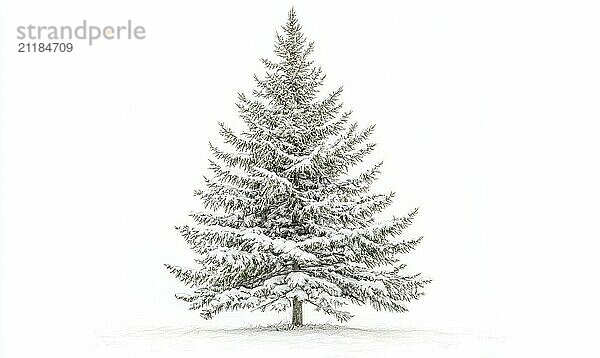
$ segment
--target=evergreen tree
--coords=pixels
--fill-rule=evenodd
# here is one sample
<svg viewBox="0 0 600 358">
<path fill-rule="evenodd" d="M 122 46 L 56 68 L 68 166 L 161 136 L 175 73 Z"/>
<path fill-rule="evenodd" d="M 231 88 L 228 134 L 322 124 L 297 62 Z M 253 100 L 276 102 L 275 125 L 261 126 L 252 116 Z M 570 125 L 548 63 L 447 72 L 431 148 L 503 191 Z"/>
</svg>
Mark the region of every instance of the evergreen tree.
<svg viewBox="0 0 600 358">
<path fill-rule="evenodd" d="M 371 194 L 370 187 L 380 172 L 381 162 L 355 176 L 348 170 L 362 161 L 375 147 L 369 140 L 375 126 L 360 129 L 350 118 L 350 112 L 343 112 L 340 100 L 342 87 L 319 99 L 319 92 L 326 75 L 310 60 L 315 44 L 307 42 L 292 8 L 281 34 L 277 34 L 275 47 L 276 61 L 261 59 L 267 72 L 262 78 L 255 76 L 257 87 L 250 98 L 240 93 L 237 107 L 246 129 L 239 133 L 220 122 L 220 134 L 229 150 L 211 144 L 210 177 L 205 177 L 205 187 L 195 193 L 203 202 L 204 210 L 190 214 L 196 225 L 176 227 L 181 235 L 197 254 L 195 269 L 166 265 L 170 272 L 191 288 L 191 293 L 175 295 L 207 319 L 224 310 L 253 309 L 282 311 L 291 307 L 293 326 L 303 325 L 302 308 L 304 303 L 313 305 L 317 310 L 333 315 L 340 321 L 346 321 L 353 316 L 341 308 L 348 304 L 371 304 L 375 309 L 399 312 L 406 311 L 405 302 L 421 297 L 423 286 L 429 282 L 416 275 L 404 274 L 399 257 L 415 248 L 421 238 L 404 240 L 397 237 L 413 222 L 417 208 L 405 216 L 377 222 L 374 216 L 392 203 L 393 193 Z"/>
</svg>

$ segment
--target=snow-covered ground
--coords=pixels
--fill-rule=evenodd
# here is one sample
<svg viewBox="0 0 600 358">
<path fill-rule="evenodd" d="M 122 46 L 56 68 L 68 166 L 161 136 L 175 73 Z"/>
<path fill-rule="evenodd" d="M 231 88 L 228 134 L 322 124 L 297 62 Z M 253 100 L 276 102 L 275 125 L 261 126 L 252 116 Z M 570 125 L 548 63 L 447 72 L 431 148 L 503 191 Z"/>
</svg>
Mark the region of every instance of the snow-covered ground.
<svg viewBox="0 0 600 358">
<path fill-rule="evenodd" d="M 93 350 L 99 356 L 126 357 L 205 357 L 209 356 L 226 357 L 321 357 L 485 357 L 502 356 L 505 339 L 501 337 L 491 337 L 465 332 L 450 332 L 430 330 L 380 330 L 353 328 L 330 325 L 312 325 L 289 331 L 285 326 L 261 327 L 223 330 L 188 327 L 151 327 L 130 329 L 102 334 Z"/>
</svg>

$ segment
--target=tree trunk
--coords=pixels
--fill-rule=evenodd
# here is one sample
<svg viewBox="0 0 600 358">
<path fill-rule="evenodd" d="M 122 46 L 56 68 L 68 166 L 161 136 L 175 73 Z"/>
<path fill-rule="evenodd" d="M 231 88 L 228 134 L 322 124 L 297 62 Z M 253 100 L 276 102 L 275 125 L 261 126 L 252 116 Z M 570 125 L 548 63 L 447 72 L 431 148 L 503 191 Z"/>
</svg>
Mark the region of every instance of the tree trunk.
<svg viewBox="0 0 600 358">
<path fill-rule="evenodd" d="M 296 297 L 293 298 L 292 317 L 292 325 L 295 326 L 303 326 L 302 302 Z"/>
</svg>

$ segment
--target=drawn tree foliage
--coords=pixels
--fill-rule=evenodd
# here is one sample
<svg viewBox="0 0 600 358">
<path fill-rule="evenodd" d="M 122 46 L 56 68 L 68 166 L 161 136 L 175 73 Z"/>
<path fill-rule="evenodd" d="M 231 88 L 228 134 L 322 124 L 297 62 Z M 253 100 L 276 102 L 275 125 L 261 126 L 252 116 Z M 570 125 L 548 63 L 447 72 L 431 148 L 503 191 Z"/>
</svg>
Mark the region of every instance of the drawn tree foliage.
<svg viewBox="0 0 600 358">
<path fill-rule="evenodd" d="M 196 225 L 176 227 L 196 255 L 196 267 L 186 268 L 166 264 L 167 269 L 191 289 L 189 293 L 175 295 L 207 319 L 225 310 L 252 309 L 284 311 L 292 307 L 292 325 L 303 325 L 302 308 L 304 303 L 311 304 L 318 310 L 334 316 L 340 321 L 346 321 L 353 316 L 342 308 L 349 304 L 371 304 L 375 309 L 397 312 L 406 311 L 405 303 L 423 296 L 423 288 L 429 281 L 405 272 L 400 257 L 416 247 L 422 238 L 403 239 L 399 237 L 413 221 L 417 208 L 403 216 L 379 221 L 374 217 L 393 202 L 394 193 L 372 194 L 369 187 L 379 177 L 381 162 L 354 176 L 349 169 L 360 163 L 375 147 L 369 140 L 375 126 L 360 129 L 350 118 L 351 112 L 344 112 L 340 100 L 341 88 L 318 98 L 326 75 L 312 61 L 314 42 L 307 42 L 293 8 L 281 33 L 276 35 L 275 60 L 262 59 L 266 72 L 263 78 L 255 76 L 256 86 L 250 97 L 240 93 L 237 106 L 246 129 L 238 133 L 223 123 L 218 123 L 224 144 L 219 147 L 211 144 L 210 176 L 206 177 L 204 188 L 194 193 L 203 201 L 203 210 L 190 214 Z"/>
</svg>

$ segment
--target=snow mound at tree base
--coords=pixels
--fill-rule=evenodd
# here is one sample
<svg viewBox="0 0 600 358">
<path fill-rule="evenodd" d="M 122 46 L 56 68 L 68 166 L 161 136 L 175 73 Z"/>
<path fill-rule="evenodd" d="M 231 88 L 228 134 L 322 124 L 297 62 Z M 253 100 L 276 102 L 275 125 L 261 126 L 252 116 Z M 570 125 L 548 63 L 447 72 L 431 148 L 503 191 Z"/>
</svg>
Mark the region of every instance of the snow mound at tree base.
<svg viewBox="0 0 600 358">
<path fill-rule="evenodd" d="M 356 329 L 338 325 L 326 324 L 307 324 L 300 326 L 295 326 L 290 323 L 278 323 L 278 324 L 259 326 L 251 326 L 246 328 L 234 329 L 230 331 L 234 331 L 266 331 L 289 331 L 293 330 L 304 331 L 324 331 Z"/>
<path fill-rule="evenodd" d="M 178 327 L 137 327 L 101 335 L 87 357 L 143 357 L 148 358 L 161 357 L 207 357 L 213 355 L 221 357 L 285 357 L 290 358 L 345 357 L 395 357 L 406 355 L 412 358 L 421 357 L 451 357 L 470 358 L 512 356 L 504 354 L 505 338 L 487 336 L 472 332 L 447 331 L 419 329 L 398 329 L 356 328 L 327 324 L 309 324 L 299 327 L 292 327 L 287 323 L 231 329 L 214 329 L 196 326 Z"/>
</svg>

